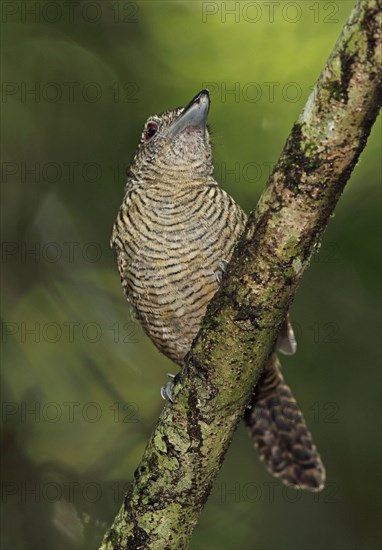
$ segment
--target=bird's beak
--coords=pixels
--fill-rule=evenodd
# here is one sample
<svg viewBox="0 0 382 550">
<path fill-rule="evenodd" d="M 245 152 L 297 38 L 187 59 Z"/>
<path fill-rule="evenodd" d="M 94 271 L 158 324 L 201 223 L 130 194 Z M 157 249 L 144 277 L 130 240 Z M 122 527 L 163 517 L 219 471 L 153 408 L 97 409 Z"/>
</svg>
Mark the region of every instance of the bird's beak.
<svg viewBox="0 0 382 550">
<path fill-rule="evenodd" d="M 187 128 L 194 127 L 204 130 L 206 126 L 210 103 L 209 91 L 205 89 L 198 93 L 184 109 L 177 119 L 170 125 L 167 131 L 167 137 L 172 139 L 182 131 Z"/>
</svg>

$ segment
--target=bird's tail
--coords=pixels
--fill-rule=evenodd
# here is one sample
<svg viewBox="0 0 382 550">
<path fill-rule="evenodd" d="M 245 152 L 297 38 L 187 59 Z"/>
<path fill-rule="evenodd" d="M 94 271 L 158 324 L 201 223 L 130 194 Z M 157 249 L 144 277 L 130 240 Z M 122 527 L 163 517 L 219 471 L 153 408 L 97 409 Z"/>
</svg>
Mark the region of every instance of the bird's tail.
<svg viewBox="0 0 382 550">
<path fill-rule="evenodd" d="M 250 408 L 246 410 L 244 419 L 255 446 L 270 473 L 280 478 L 285 484 L 294 486 L 301 489 L 316 491 L 323 489 L 325 480 L 325 470 L 320 457 L 305 423 L 302 413 L 280 371 L 280 364 L 275 354 L 273 354 L 267 364 L 256 386 Z"/>
</svg>

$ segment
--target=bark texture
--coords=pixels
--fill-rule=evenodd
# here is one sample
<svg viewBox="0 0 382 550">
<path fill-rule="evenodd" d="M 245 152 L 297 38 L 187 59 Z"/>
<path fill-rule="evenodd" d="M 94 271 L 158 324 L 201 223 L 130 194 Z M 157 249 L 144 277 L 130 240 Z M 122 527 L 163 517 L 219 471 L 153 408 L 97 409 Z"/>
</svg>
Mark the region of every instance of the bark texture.
<svg viewBox="0 0 382 550">
<path fill-rule="evenodd" d="M 359 0 L 356 4 L 298 120 L 294 125 L 278 162 L 236 248 L 221 287 L 209 306 L 200 331 L 174 387 L 175 402 L 166 404 L 135 474 L 135 481 L 101 546 L 101 550 L 142 549 L 177 549 L 186 548 L 236 428 L 252 395 L 254 385 L 267 361 L 278 361 L 272 353 L 277 333 L 295 295 L 298 285 L 348 179 L 364 147 L 380 106 L 382 55 L 381 47 L 382 11 L 380 0 Z"/>
</svg>

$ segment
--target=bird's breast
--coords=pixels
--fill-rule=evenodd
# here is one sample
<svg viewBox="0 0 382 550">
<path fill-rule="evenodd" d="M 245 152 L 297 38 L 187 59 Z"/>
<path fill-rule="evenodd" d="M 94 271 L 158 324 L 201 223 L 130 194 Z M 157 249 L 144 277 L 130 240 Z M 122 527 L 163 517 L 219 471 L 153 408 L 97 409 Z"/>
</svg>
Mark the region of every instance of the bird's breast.
<svg viewBox="0 0 382 550">
<path fill-rule="evenodd" d="M 114 227 L 114 240 L 118 254 L 124 258 L 124 268 L 120 269 L 122 281 L 127 296 L 148 334 L 159 348 L 178 363 L 182 362 L 197 332 L 208 303 L 218 288 L 218 271 L 221 260 L 230 258 L 234 244 L 243 227 L 241 210 L 232 206 L 230 197 L 214 186 L 192 193 L 188 190 L 175 196 L 161 196 L 152 189 L 142 193 L 137 192 L 125 198 Z"/>
</svg>

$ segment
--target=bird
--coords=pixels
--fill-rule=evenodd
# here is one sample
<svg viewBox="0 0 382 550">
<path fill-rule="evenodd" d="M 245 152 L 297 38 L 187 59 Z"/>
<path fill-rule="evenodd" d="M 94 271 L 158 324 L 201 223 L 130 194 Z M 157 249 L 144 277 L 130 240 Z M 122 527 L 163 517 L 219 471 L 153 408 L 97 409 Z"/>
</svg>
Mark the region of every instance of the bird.
<svg viewBox="0 0 382 550">
<path fill-rule="evenodd" d="M 178 107 L 149 117 L 145 123 L 136 152 L 128 168 L 124 197 L 112 229 L 111 245 L 115 251 L 123 290 L 134 316 L 157 348 L 165 355 L 181 367 L 199 329 L 208 304 L 218 289 L 235 245 L 246 224 L 247 216 L 238 204 L 214 179 L 211 138 L 207 120 L 211 102 L 208 90 L 203 89 L 184 107 Z M 281 372 L 279 361 L 272 361 L 263 372 L 254 389 L 251 401 L 243 418 L 255 447 L 269 472 L 288 486 L 314 491 L 320 491 L 325 485 L 325 469 L 299 407 Z M 277 350 L 287 354 L 296 352 L 296 341 L 288 315 L 281 327 L 277 342 Z M 171 382 L 162 388 L 162 396 L 172 399 Z"/>
</svg>

